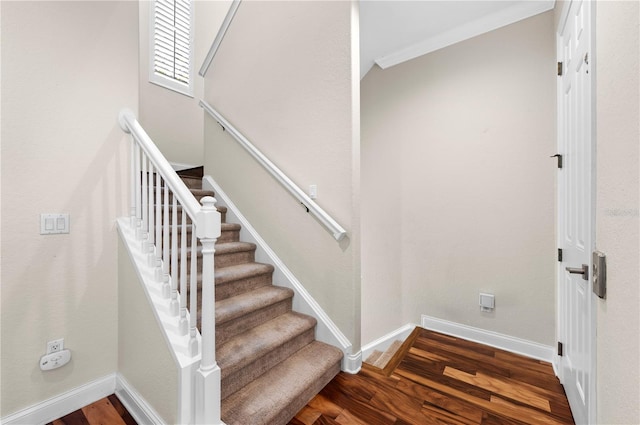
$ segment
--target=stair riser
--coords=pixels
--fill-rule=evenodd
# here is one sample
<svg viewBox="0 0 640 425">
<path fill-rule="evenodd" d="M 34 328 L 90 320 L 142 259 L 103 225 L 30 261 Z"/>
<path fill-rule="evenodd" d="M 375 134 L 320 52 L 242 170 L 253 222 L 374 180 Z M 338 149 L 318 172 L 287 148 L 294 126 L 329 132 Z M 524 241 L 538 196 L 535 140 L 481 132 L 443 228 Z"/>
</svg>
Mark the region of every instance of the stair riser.
<svg viewBox="0 0 640 425">
<path fill-rule="evenodd" d="M 314 340 L 314 328 L 311 328 L 300 334 L 266 354 L 258 359 L 232 374 L 228 376 L 223 377 L 221 384 L 222 400 L 232 394 L 257 378 L 265 372 L 283 361 L 303 347 Z"/>
<path fill-rule="evenodd" d="M 236 265 L 254 262 L 255 260 L 255 250 L 248 251 L 243 251 L 221 254 L 215 253 L 214 258 L 214 263 L 216 268 L 221 268 Z M 197 264 L 198 272 L 201 273 L 202 267 L 202 255 L 199 253 L 197 257 Z M 189 252 L 187 252 L 187 270 L 190 274 L 191 266 L 191 256 Z M 178 268 L 182 260 L 178 259 Z"/>
<path fill-rule="evenodd" d="M 270 273 L 263 274 L 233 281 L 216 284 L 216 300 L 226 299 L 262 287 L 272 285 L 272 274 Z"/>
<path fill-rule="evenodd" d="M 336 362 L 331 368 L 327 369 L 323 375 L 313 383 L 314 385 L 301 392 L 296 399 L 291 402 L 287 407 L 282 409 L 279 413 L 269 424 L 286 424 L 317 394 L 340 372 L 340 362 Z M 235 425 L 235 424 L 227 422 L 228 425 Z"/>
<path fill-rule="evenodd" d="M 240 230 L 227 230 L 223 229 L 220 236 L 217 240 L 217 243 L 235 242 L 239 241 Z M 190 227 L 186 230 L 187 243 L 190 247 L 191 242 L 192 232 L 192 228 Z M 177 232 L 178 242 L 180 243 L 182 235 L 182 230 L 178 226 Z M 169 235 L 169 241 L 171 242 L 173 238 L 173 235 L 170 230 Z"/>
<path fill-rule="evenodd" d="M 226 267 L 246 263 L 255 262 L 255 250 L 251 250 L 249 251 L 242 251 L 230 253 L 222 254 L 215 253 L 215 263 L 216 267 Z"/>
<path fill-rule="evenodd" d="M 215 193 L 211 191 L 195 191 L 197 192 L 192 192 L 193 195 L 200 204 L 202 199 L 202 198 L 206 196 L 215 197 Z M 173 200 L 174 196 L 173 193 L 169 193 L 169 197 L 168 197 L 170 205 L 171 207 Z M 155 189 L 154 190 L 154 191 L 152 199 L 154 203 L 156 198 Z M 164 194 L 161 194 L 160 198 L 159 199 L 163 200 L 164 198 Z"/>
<path fill-rule="evenodd" d="M 226 209 L 223 207 L 217 208 L 221 215 L 221 223 L 226 223 Z M 178 205 L 177 212 L 177 224 L 181 226 L 182 220 L 182 208 Z M 170 224 L 172 224 L 173 218 L 173 208 L 171 203 L 169 206 L 168 217 L 169 215 L 168 222 Z M 160 223 L 164 223 L 164 207 L 165 206 L 161 205 L 161 218 Z M 187 224 L 191 224 L 191 219 L 187 215 Z M 157 207 L 154 205 L 153 210 L 155 212 Z"/>
<path fill-rule="evenodd" d="M 288 298 L 256 311 L 244 315 L 224 323 L 216 323 L 216 344 L 221 345 L 230 339 L 237 335 L 289 311 L 292 309 L 292 299 Z"/>
<path fill-rule="evenodd" d="M 225 299 L 266 286 L 272 285 L 272 276 L 269 272 L 264 274 L 229 282 L 220 283 L 216 283 L 215 290 L 215 299 L 219 301 Z M 201 299 L 201 291 L 202 285 L 201 274 L 198 277 L 198 299 Z M 190 287 L 187 291 L 188 297 L 190 294 Z"/>
<path fill-rule="evenodd" d="M 340 361 L 342 354 L 340 350 L 315 341 L 306 346 L 247 385 L 222 401 L 221 406 L 221 418 L 227 425 L 281 425 L 286 424 L 319 392 L 323 389 L 340 370 Z M 362 423 L 373 424 L 379 422 L 366 420 Z M 313 417 L 308 423 L 316 423 Z"/>
<path fill-rule="evenodd" d="M 218 238 L 217 243 L 236 242 L 240 241 L 240 231 L 238 230 L 223 230 L 220 237 Z"/>
</svg>

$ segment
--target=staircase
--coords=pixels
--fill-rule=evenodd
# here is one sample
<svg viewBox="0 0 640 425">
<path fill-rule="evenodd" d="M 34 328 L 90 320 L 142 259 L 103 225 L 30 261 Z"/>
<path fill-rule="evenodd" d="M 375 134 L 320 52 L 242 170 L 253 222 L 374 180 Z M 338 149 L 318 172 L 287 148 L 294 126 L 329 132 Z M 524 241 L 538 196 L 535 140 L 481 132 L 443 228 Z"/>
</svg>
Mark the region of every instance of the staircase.
<svg viewBox="0 0 640 425">
<path fill-rule="evenodd" d="M 217 207 L 222 217 L 222 232 L 215 246 L 215 285 L 216 359 L 221 371 L 221 416 L 226 425 L 272 425 L 285 424 L 340 371 L 342 352 L 334 347 L 315 340 L 315 318 L 292 311 L 293 290 L 272 285 L 273 266 L 255 262 L 256 245 L 239 240 L 241 225 L 226 222 L 226 207 Z M 198 200 L 213 193 L 202 189 L 202 167 L 177 173 Z M 197 318 L 200 324 L 200 307 Z"/>
</svg>

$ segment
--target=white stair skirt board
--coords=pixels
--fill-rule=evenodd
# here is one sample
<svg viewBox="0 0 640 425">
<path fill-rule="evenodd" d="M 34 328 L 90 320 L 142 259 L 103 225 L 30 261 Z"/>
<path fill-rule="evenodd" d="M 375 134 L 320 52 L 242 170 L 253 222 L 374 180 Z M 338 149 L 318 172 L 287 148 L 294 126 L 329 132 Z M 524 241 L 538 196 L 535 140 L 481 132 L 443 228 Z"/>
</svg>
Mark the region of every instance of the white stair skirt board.
<svg viewBox="0 0 640 425">
<path fill-rule="evenodd" d="M 200 364 L 201 354 L 191 357 L 189 353 L 190 334 L 181 335 L 176 325 L 176 317 L 171 314 L 170 300 L 163 297 L 161 287 L 155 279 L 155 268 L 148 265 L 147 258 L 139 249 L 140 243 L 135 237 L 129 217 L 117 219 L 117 226 L 119 234 L 126 248 L 130 259 L 134 266 L 137 276 L 153 312 L 159 327 L 174 361 L 180 377 L 178 397 L 178 404 L 179 408 L 178 417 L 181 422 L 189 421 L 192 401 L 194 396 L 194 386 L 189 383 L 188 376 L 194 376 L 194 371 Z M 198 346 L 201 346 L 201 335 L 197 330 L 196 335 Z M 189 312 L 187 312 L 187 320 L 189 320 Z"/>
<path fill-rule="evenodd" d="M 405 341 L 417 325 L 409 323 L 373 341 L 363 346 L 362 347 L 362 358 L 367 359 L 375 350 L 382 352 L 386 351 L 394 341 L 399 340 Z"/>
<path fill-rule="evenodd" d="M 271 263 L 274 267 L 273 281 L 294 291 L 293 306 L 294 310 L 313 317 L 317 319 L 316 334 L 316 340 L 335 346 L 344 353 L 340 369 L 345 372 L 355 374 L 360 370 L 362 363 L 362 351 L 352 353 L 353 348 L 351 343 L 292 273 L 262 238 L 211 176 L 204 176 L 202 183 L 203 189 L 214 191 L 218 205 L 227 207 L 227 222 L 236 222 L 241 224 L 241 240 L 254 243 L 257 247 L 255 257 L 257 262 Z"/>
<path fill-rule="evenodd" d="M 555 351 L 553 347 L 495 332 L 456 323 L 432 317 L 426 315 L 422 315 L 421 324 L 423 328 L 487 345 L 517 354 L 540 360 L 546 361 L 550 363 L 554 363 Z"/>
<path fill-rule="evenodd" d="M 17 412 L 1 419 L 0 422 L 4 425 L 45 424 L 62 417 L 81 408 L 97 401 L 114 393 L 116 389 L 116 374 L 114 373 L 80 386 L 76 388 Z"/>
<path fill-rule="evenodd" d="M 138 424 L 151 424 L 160 425 L 166 423 L 150 404 L 130 385 L 122 375 L 117 374 L 117 380 L 115 394 Z"/>
<path fill-rule="evenodd" d="M 177 328 L 175 316 L 171 314 L 170 300 L 163 297 L 161 287 L 155 279 L 155 268 L 147 264 L 147 256 L 138 249 L 140 242 L 135 237 L 134 232 L 129 223 L 129 217 L 117 219 L 117 226 L 119 234 L 127 250 L 129 257 L 133 264 L 140 283 L 149 302 L 167 344 L 176 364 L 178 369 L 187 369 L 201 360 L 199 355 L 193 357 L 189 356 L 189 348 L 190 338 L 189 334 L 181 336 Z M 196 336 L 200 345 L 200 333 L 196 332 Z M 187 311 L 187 321 L 190 315 Z"/>
</svg>

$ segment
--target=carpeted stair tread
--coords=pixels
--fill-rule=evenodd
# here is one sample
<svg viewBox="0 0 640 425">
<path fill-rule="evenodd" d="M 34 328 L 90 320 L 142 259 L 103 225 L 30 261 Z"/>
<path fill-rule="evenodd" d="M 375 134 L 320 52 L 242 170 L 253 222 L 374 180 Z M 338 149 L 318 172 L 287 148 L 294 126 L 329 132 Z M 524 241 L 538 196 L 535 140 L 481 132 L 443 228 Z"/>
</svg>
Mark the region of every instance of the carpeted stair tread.
<svg viewBox="0 0 640 425">
<path fill-rule="evenodd" d="M 222 419 L 229 425 L 284 425 L 340 371 L 340 364 L 343 354 L 339 349 L 315 340 L 316 318 L 292 311 L 294 290 L 272 285 L 274 265 L 255 263 L 256 244 L 240 241 L 241 224 L 226 223 L 227 207 L 216 205 L 222 220 L 221 234 L 215 245 L 215 322 L 216 358 L 221 370 Z M 202 183 L 203 168 L 186 170 L 181 177 L 196 199 L 216 195 L 211 191 L 203 190 Z M 192 254 L 198 257 L 197 266 L 198 301 L 197 312 L 197 323 L 201 324 L 202 280 L 202 246 L 200 242 L 194 253 L 188 249 L 186 257 L 178 259 L 187 263 L 187 275 L 191 272 Z M 182 207 L 178 206 L 177 217 L 178 235 L 187 234 L 191 241 L 193 229 L 188 219 L 186 228 L 181 226 Z M 173 222 L 172 198 L 166 198 L 171 202 L 169 210 L 169 224 Z M 163 191 L 162 196 L 149 199 L 152 203 L 165 199 Z M 187 294 L 190 295 L 191 286 L 187 286 Z M 164 216 L 159 222 L 165 222 Z"/>
<path fill-rule="evenodd" d="M 237 231 L 241 230 L 241 225 L 236 223 L 221 223 L 221 230 L 222 232 L 227 231 Z M 193 227 L 191 224 L 187 224 L 185 227 L 187 234 L 191 234 Z M 177 226 L 178 231 L 182 230 L 182 225 L 180 222 Z"/>
<path fill-rule="evenodd" d="M 199 188 L 189 188 L 191 192 L 196 198 L 200 198 L 206 196 L 208 196 L 215 197 L 215 193 L 213 191 Z"/>
<path fill-rule="evenodd" d="M 216 267 L 226 267 L 246 263 L 254 262 L 255 260 L 256 245 L 252 243 L 240 242 L 222 242 L 215 245 L 215 252 L 214 254 Z"/>
<path fill-rule="evenodd" d="M 342 352 L 336 348 L 320 342 L 314 341 L 243 388 L 222 401 L 222 420 L 228 425 L 284 425 L 316 394 L 339 372 Z"/>
<path fill-rule="evenodd" d="M 266 286 L 229 298 L 215 302 L 215 318 L 217 327 L 227 322 L 249 314 L 293 297 L 293 293 L 292 289 L 275 286 Z"/>
<path fill-rule="evenodd" d="M 274 267 L 269 264 L 251 262 L 225 267 L 219 267 L 215 269 L 215 282 L 216 300 L 220 301 L 227 298 L 265 286 L 271 285 Z M 202 284 L 202 272 L 198 271 L 197 277 L 198 297 L 200 297 Z M 188 293 L 190 293 L 190 287 L 187 287 Z"/>
<path fill-rule="evenodd" d="M 256 249 L 256 245 L 253 243 L 244 242 L 240 241 L 230 241 L 228 242 L 221 242 L 215 244 L 215 256 L 219 256 L 224 255 L 245 252 L 254 252 Z M 202 258 L 202 245 L 198 245 L 196 251 L 198 258 Z M 187 257 L 191 257 L 193 251 L 189 250 L 187 252 Z M 229 267 L 228 265 L 223 267 Z"/>
<path fill-rule="evenodd" d="M 235 242 L 239 242 L 239 233 L 241 229 L 242 225 L 235 223 L 221 223 L 221 236 L 218 238 L 217 243 Z M 190 223 L 185 226 L 186 233 L 189 238 L 191 237 L 193 231 L 193 227 Z M 182 228 L 181 220 L 177 226 L 178 234 L 181 234 Z M 171 232 L 171 223 L 168 228 Z M 198 249 L 202 249 L 201 248 L 200 244 Z"/>
<path fill-rule="evenodd" d="M 256 245 L 252 243 L 237 241 L 239 242 L 228 242 L 216 244 L 215 249 L 216 250 L 215 255 L 221 255 L 234 253 L 248 251 L 256 251 Z"/>
<path fill-rule="evenodd" d="M 248 330 L 225 343 L 217 351 L 217 358 L 222 374 L 222 399 L 226 398 L 258 378 L 270 369 L 284 361 L 296 352 L 313 341 L 316 321 L 311 317 L 292 312 L 288 312 L 254 328 Z"/>
<path fill-rule="evenodd" d="M 241 225 L 237 223 L 221 223 L 221 225 L 222 231 L 241 230 Z"/>
<path fill-rule="evenodd" d="M 191 177 L 183 176 L 181 178 L 185 184 L 189 189 L 201 189 L 202 187 L 202 178 L 195 177 Z"/>
<path fill-rule="evenodd" d="M 221 220 L 223 224 L 226 220 L 227 207 L 220 205 L 216 205 L 216 209 L 221 215 Z M 180 225 L 180 218 L 182 213 L 182 209 L 183 209 L 182 205 L 178 204 L 176 210 L 178 214 L 178 218 L 179 218 L 178 222 Z M 170 201 L 168 211 L 170 217 L 172 217 L 173 209 L 172 203 Z M 164 217 L 164 204 L 160 204 L 161 208 L 161 213 Z M 157 204 L 154 203 L 153 209 L 156 210 Z"/>
<path fill-rule="evenodd" d="M 274 270 L 274 266 L 267 264 L 252 262 L 254 263 L 248 263 L 225 267 L 215 269 L 215 281 L 216 285 L 240 280 L 258 276 L 265 274 L 271 274 Z"/>
<path fill-rule="evenodd" d="M 188 168 L 175 172 L 183 179 L 186 178 L 197 178 L 201 179 L 204 175 L 204 166 L 200 165 Z"/>
<path fill-rule="evenodd" d="M 313 328 L 316 324 L 315 318 L 294 312 L 288 312 L 233 338 L 221 346 L 217 348 L 216 353 L 217 362 L 222 371 L 222 378 L 236 372 L 241 368 L 254 361 L 266 353 L 272 351 L 296 336 L 301 334 Z"/>
<path fill-rule="evenodd" d="M 216 300 L 222 300 L 228 298 L 266 286 L 272 285 L 273 269 L 271 265 L 252 262 L 216 269 L 216 274 L 219 269 L 223 273 L 215 275 L 221 277 L 221 280 L 217 280 L 215 286 L 216 296 Z"/>
</svg>

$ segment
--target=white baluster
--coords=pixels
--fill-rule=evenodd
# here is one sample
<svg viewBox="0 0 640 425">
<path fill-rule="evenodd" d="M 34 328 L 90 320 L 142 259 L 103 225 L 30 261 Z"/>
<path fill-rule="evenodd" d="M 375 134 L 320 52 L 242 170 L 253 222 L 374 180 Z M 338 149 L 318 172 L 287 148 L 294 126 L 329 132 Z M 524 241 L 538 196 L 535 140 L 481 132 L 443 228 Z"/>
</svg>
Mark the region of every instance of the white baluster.
<svg viewBox="0 0 640 425">
<path fill-rule="evenodd" d="M 148 193 L 147 184 L 148 180 L 147 173 L 147 164 L 148 160 L 145 153 L 141 151 L 141 231 L 140 235 L 141 239 L 141 246 L 142 252 L 147 252 L 148 248 L 148 243 L 147 239 L 149 230 L 148 225 Z"/>
<path fill-rule="evenodd" d="M 159 282 L 163 281 L 162 257 L 163 253 L 163 246 L 162 229 L 163 225 L 162 214 L 162 179 L 159 171 L 156 176 L 156 187 L 155 204 L 156 226 L 155 233 L 156 247 L 155 254 L 156 258 L 155 263 L 155 280 Z"/>
<path fill-rule="evenodd" d="M 136 152 L 135 150 L 137 143 L 132 135 L 130 149 L 130 172 L 131 176 L 130 189 L 130 222 L 131 226 L 135 229 L 136 223 L 136 206 L 135 187 L 136 189 L 135 181 L 136 177 L 135 172 L 135 162 Z"/>
<path fill-rule="evenodd" d="M 135 222 L 136 236 L 139 240 L 141 237 L 141 190 L 140 167 L 141 151 L 140 147 L 136 142 L 135 151 L 135 202 L 136 218 Z"/>
<path fill-rule="evenodd" d="M 178 214 L 177 201 L 177 197 L 172 193 L 173 202 L 172 207 L 171 241 L 171 290 L 170 313 L 176 316 L 179 314 L 179 305 L 177 297 L 178 281 L 178 258 L 179 254 L 178 249 L 177 218 Z"/>
<path fill-rule="evenodd" d="M 186 212 L 183 208 L 182 214 L 181 227 L 180 256 L 180 315 L 179 330 L 182 335 L 187 335 L 189 328 L 186 316 L 187 308 L 187 239 L 186 232 L 187 225 Z"/>
<path fill-rule="evenodd" d="M 164 182 L 165 188 L 164 186 L 163 209 L 164 213 L 163 218 L 163 259 L 162 263 L 163 273 L 163 296 L 168 299 L 170 297 L 171 287 L 169 280 L 170 279 L 169 272 L 170 259 L 169 254 L 169 246 L 170 242 L 169 235 L 169 190 L 167 182 Z"/>
<path fill-rule="evenodd" d="M 202 354 L 200 366 L 196 374 L 196 422 L 203 424 L 220 424 L 220 385 L 221 374 L 220 369 L 216 362 L 215 349 L 215 287 L 214 283 L 215 275 L 214 263 L 215 243 L 221 232 L 221 224 L 220 214 L 215 207 L 216 199 L 211 197 L 204 197 L 201 202 L 203 206 L 197 217 L 197 225 L 198 237 L 202 245 L 202 314 L 201 323 L 202 345 Z"/>
<path fill-rule="evenodd" d="M 190 290 L 189 313 L 189 324 L 190 330 L 189 351 L 192 357 L 198 355 L 197 326 L 197 316 L 198 318 L 197 309 L 198 309 L 197 302 L 197 294 L 198 290 L 197 285 L 197 246 L 196 227 L 195 222 L 192 222 L 192 233 L 190 253 L 191 253 L 190 278 Z"/>
<path fill-rule="evenodd" d="M 147 251 L 148 259 L 148 265 L 151 267 L 155 267 L 156 263 L 155 254 L 155 231 L 154 208 L 154 190 L 153 184 L 154 168 L 153 164 L 149 161 L 148 178 L 148 239 Z"/>
</svg>

